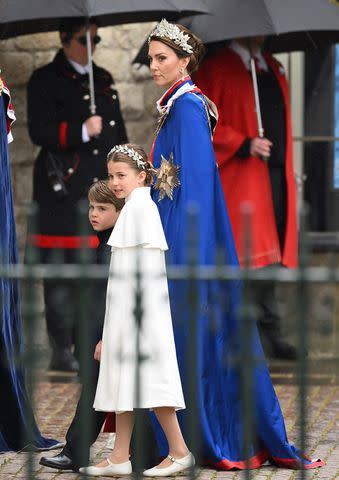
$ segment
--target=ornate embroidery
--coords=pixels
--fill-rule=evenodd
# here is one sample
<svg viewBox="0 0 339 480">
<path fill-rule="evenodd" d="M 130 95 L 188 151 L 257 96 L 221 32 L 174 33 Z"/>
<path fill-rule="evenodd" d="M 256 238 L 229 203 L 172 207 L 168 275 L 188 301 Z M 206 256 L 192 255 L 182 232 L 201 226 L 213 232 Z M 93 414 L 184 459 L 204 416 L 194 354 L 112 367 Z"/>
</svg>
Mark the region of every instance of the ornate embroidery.
<svg viewBox="0 0 339 480">
<path fill-rule="evenodd" d="M 168 113 L 163 113 L 159 118 L 158 116 L 157 125 L 154 132 L 154 137 L 156 138 L 162 127 L 164 123 L 167 118 Z"/>
<path fill-rule="evenodd" d="M 167 195 L 173 201 L 173 189 L 180 186 L 180 181 L 178 177 L 180 166 L 174 165 L 173 160 L 173 153 L 171 153 L 169 160 L 166 160 L 162 154 L 161 157 L 161 163 L 160 168 L 156 169 L 156 182 L 154 188 L 159 191 L 158 203 Z"/>
</svg>

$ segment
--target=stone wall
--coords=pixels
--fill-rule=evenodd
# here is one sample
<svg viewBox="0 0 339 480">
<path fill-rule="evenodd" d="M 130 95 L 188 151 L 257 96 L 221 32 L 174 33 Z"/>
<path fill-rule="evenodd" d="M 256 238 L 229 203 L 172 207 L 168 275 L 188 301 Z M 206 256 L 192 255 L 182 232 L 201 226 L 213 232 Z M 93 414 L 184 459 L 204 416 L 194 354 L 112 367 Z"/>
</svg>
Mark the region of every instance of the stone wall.
<svg viewBox="0 0 339 480">
<path fill-rule="evenodd" d="M 51 61 L 60 46 L 58 33 L 53 33 L 32 35 L 0 42 L 0 66 L 4 77 L 11 88 L 17 119 L 13 127 L 14 141 L 10 146 L 13 186 L 20 253 L 22 259 L 26 233 L 26 211 L 32 195 L 32 168 L 38 149 L 30 141 L 27 130 L 26 99 L 26 88 L 28 80 L 35 69 Z M 102 28 L 99 32 L 102 37 L 102 41 L 97 50 L 94 58 L 97 64 L 106 68 L 112 73 L 119 91 L 122 109 L 130 140 L 142 144 L 148 151 L 149 149 L 157 114 L 154 102 L 160 97 L 161 91 L 155 86 L 146 67 L 138 70 L 132 67 L 131 62 L 153 25 L 148 23 Z M 310 334 L 312 338 L 311 351 L 322 355 L 333 354 L 337 350 L 339 317 L 337 305 L 338 288 L 329 285 L 313 287 L 312 296 L 313 302 L 310 307 L 311 317 Z M 292 341 L 296 341 L 296 332 L 297 316 L 294 287 L 281 287 L 279 293 L 280 304 L 284 318 L 288 320 L 283 323 L 283 331 Z M 42 289 L 38 288 L 39 306 L 39 328 L 35 343 L 44 350 L 47 344 L 43 315 Z M 324 258 L 317 256 L 313 261 L 325 263 Z"/>
<path fill-rule="evenodd" d="M 60 47 L 59 36 L 57 32 L 23 36 L 12 39 L 0 41 L 0 66 L 3 76 L 10 87 L 17 118 L 13 128 L 14 141 L 10 146 L 10 159 L 11 163 L 18 238 L 21 258 L 25 241 L 26 229 L 26 212 L 32 196 L 32 168 L 38 149 L 30 141 L 27 128 L 26 97 L 26 86 L 33 71 L 37 68 L 50 62 Z M 110 71 L 114 78 L 119 92 L 123 115 L 126 123 L 129 139 L 134 142 L 142 144 L 148 152 L 152 137 L 156 116 L 155 102 L 162 93 L 154 84 L 146 67 L 138 70 L 131 66 L 131 62 L 154 24 L 146 23 L 103 28 L 99 30 L 102 40 L 95 53 L 94 58 L 96 63 Z"/>
</svg>

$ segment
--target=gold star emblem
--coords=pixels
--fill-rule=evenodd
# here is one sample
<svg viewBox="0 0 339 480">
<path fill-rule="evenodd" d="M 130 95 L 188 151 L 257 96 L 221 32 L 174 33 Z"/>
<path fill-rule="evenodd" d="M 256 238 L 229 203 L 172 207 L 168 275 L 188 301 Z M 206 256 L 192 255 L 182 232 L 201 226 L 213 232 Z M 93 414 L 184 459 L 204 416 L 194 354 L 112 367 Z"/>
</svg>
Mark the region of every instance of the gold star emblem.
<svg viewBox="0 0 339 480">
<path fill-rule="evenodd" d="M 174 188 L 180 186 L 180 181 L 178 177 L 180 166 L 174 165 L 173 160 L 173 153 L 171 153 L 169 160 L 166 160 L 162 154 L 161 157 L 161 163 L 160 168 L 156 169 L 155 174 L 157 179 L 154 188 L 159 191 L 159 195 L 158 202 L 159 202 L 167 195 L 173 201 L 173 192 Z"/>
</svg>

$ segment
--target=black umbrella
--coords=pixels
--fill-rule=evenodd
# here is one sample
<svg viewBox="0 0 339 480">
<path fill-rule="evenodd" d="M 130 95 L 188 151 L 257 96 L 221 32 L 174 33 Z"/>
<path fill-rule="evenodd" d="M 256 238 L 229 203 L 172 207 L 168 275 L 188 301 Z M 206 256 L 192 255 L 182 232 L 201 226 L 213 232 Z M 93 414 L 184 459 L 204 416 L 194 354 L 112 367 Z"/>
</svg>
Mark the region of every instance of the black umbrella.
<svg viewBox="0 0 339 480">
<path fill-rule="evenodd" d="M 266 47 L 272 53 L 313 50 L 330 44 L 339 42 L 339 0 L 334 0 L 208 0 L 210 15 L 199 15 L 181 18 L 180 23 L 186 26 L 201 38 L 208 49 L 227 43 L 230 39 L 260 35 L 267 35 Z M 145 45 L 133 62 L 137 63 L 148 64 Z"/>
<path fill-rule="evenodd" d="M 262 35 L 269 36 L 267 40 L 267 47 L 272 53 L 303 50 L 310 50 L 321 47 L 327 44 L 339 42 L 339 0 L 209 0 L 210 15 L 200 15 L 183 18 L 179 22 L 186 26 L 203 40 L 209 50 L 226 43 L 229 39 Z M 263 135 L 258 98 L 254 61 L 252 61 L 252 73 L 258 118 L 259 136 Z M 148 46 L 146 42 L 135 59 L 133 63 L 147 64 Z"/>
<path fill-rule="evenodd" d="M 200 36 L 207 45 L 235 38 L 261 35 L 270 36 L 274 35 L 271 42 L 273 52 L 291 51 L 312 49 L 327 42 L 334 42 L 339 41 L 339 2 L 334 0 L 215 0 L 210 0 L 209 5 L 211 15 L 204 17 L 200 16 L 183 18 L 182 23 Z"/>
<path fill-rule="evenodd" d="M 0 0 L 0 39 L 4 39 L 25 34 L 58 30 L 60 17 L 97 17 L 100 26 L 116 25 L 126 23 L 156 21 L 164 17 L 174 20 L 181 17 L 198 13 L 208 13 L 207 0 L 28 0 Z"/>
<path fill-rule="evenodd" d="M 28 0 L 0 0 L 0 40 L 19 35 L 58 30 L 60 17 L 96 17 L 99 26 L 115 25 L 124 23 L 141 22 L 158 20 L 165 16 L 171 19 L 176 19 L 185 15 L 208 12 L 205 0 Z M 95 114 L 94 84 L 93 79 L 91 42 L 88 29 L 87 34 L 87 44 L 89 63 L 90 104 L 91 112 Z"/>
</svg>

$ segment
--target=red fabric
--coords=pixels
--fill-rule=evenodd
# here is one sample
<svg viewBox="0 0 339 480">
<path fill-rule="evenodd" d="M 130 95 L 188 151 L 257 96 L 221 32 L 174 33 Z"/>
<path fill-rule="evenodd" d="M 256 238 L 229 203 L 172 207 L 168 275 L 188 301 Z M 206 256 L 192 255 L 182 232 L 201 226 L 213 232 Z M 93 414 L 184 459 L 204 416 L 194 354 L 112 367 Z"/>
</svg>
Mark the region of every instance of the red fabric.
<svg viewBox="0 0 339 480">
<path fill-rule="evenodd" d="M 167 99 L 172 93 L 179 85 L 184 83 L 189 80 L 190 80 L 190 76 L 188 75 L 183 78 L 180 79 L 171 86 L 165 93 L 162 97 L 160 103 L 161 107 L 162 106 L 165 104 L 166 104 Z"/>
<path fill-rule="evenodd" d="M 235 158 L 235 153 L 247 137 L 258 137 L 258 129 L 252 80 L 240 57 L 230 49 L 224 48 L 215 55 L 206 59 L 195 76 L 194 81 L 217 106 L 219 111 L 219 120 L 213 141 L 225 198 L 229 213 L 240 264 L 244 263 L 244 234 L 242 210 L 245 203 L 251 207 L 251 249 L 250 256 L 251 266 L 256 268 L 279 262 L 288 267 L 292 268 L 297 266 L 297 239 L 296 194 L 293 165 L 292 136 L 287 82 L 279 64 L 272 56 L 265 55 L 266 61 L 276 75 L 284 97 L 286 112 L 286 163 L 287 201 L 287 220 L 284 251 L 280 252 L 279 242 L 275 222 L 270 180 L 267 164 L 256 156 L 243 159 Z"/>
<path fill-rule="evenodd" d="M 11 95 L 8 87 L 5 81 L 1 78 L 0 79 L 1 80 L 3 85 L 2 86 L 3 89 L 1 93 L 5 94 L 6 96 L 5 102 L 6 114 L 7 134 L 9 134 L 11 130 L 11 126 L 13 122 L 14 122 L 16 117 L 15 116 L 14 108 L 11 99 Z"/>
<path fill-rule="evenodd" d="M 275 457 L 272 457 L 273 462 L 278 466 L 280 467 L 294 469 L 301 469 L 302 465 L 301 461 L 294 459 L 287 459 Z M 312 462 L 313 463 L 308 463 L 303 465 L 304 469 L 312 469 L 324 466 L 325 462 L 319 459 Z M 311 460 L 305 455 L 305 459 Z"/>
<path fill-rule="evenodd" d="M 59 128 L 59 138 L 60 146 L 63 148 L 67 147 L 66 133 L 67 131 L 67 122 L 61 122 Z"/>
<path fill-rule="evenodd" d="M 112 433 L 116 432 L 115 419 L 115 413 L 109 412 L 111 413 L 107 413 L 106 419 L 104 425 L 103 432 L 108 432 Z"/>
<path fill-rule="evenodd" d="M 247 469 L 249 463 L 249 469 L 255 469 L 259 468 L 268 460 L 269 460 L 279 467 L 293 469 L 302 469 L 302 464 L 300 460 L 294 459 L 289 459 L 274 457 L 270 456 L 267 450 L 263 450 L 257 454 L 249 459 L 249 462 L 241 461 L 231 461 L 224 459 L 219 462 L 206 461 L 202 464 L 211 466 L 219 470 L 230 470 L 235 469 L 242 470 Z M 316 460 L 311 463 L 305 464 L 303 465 L 304 469 L 312 469 L 324 466 L 326 464 L 321 460 Z M 305 459 L 312 461 L 305 454 Z"/>
<path fill-rule="evenodd" d="M 54 248 L 73 249 L 77 249 L 85 247 L 95 249 L 99 245 L 99 241 L 97 235 L 83 236 L 56 236 L 48 235 L 32 234 L 28 236 L 28 243 L 37 247 L 44 248 Z"/>
<path fill-rule="evenodd" d="M 249 468 L 250 469 L 256 469 L 260 467 L 264 462 L 268 460 L 269 456 L 267 451 L 263 450 L 256 455 L 250 458 L 248 462 L 242 461 L 230 461 L 224 458 L 221 462 L 217 462 L 207 461 L 202 463 L 213 467 L 219 470 L 228 470 L 237 469 L 241 470 Z"/>
</svg>

